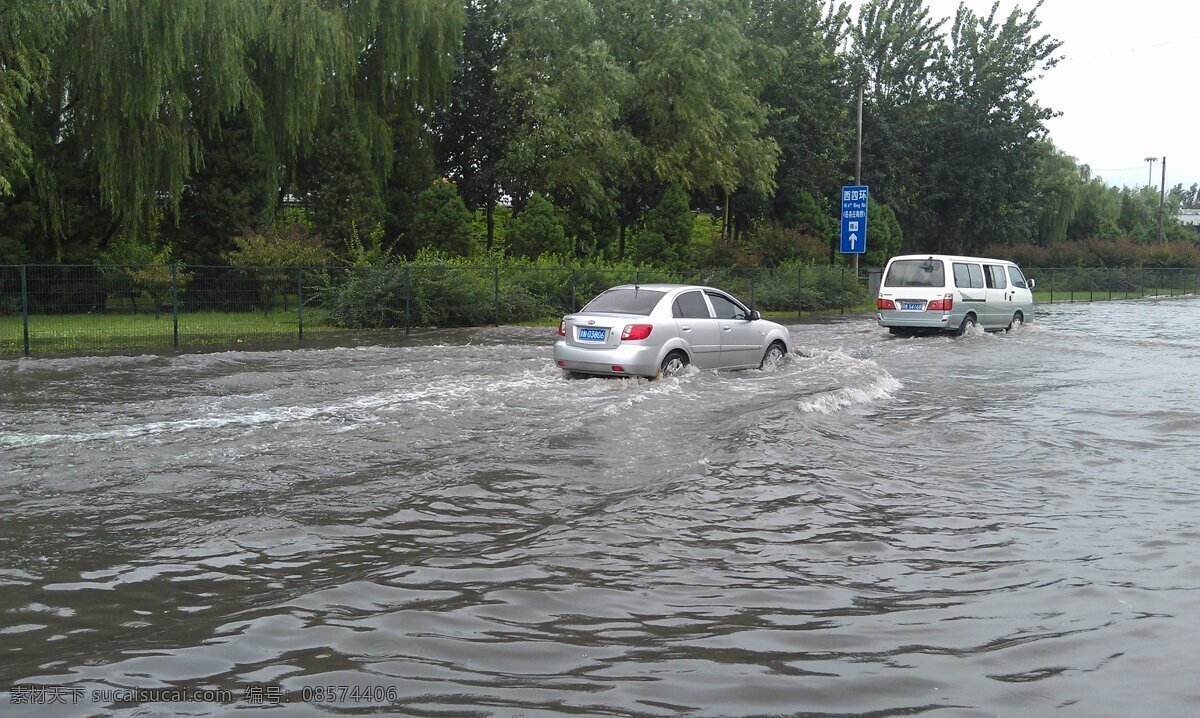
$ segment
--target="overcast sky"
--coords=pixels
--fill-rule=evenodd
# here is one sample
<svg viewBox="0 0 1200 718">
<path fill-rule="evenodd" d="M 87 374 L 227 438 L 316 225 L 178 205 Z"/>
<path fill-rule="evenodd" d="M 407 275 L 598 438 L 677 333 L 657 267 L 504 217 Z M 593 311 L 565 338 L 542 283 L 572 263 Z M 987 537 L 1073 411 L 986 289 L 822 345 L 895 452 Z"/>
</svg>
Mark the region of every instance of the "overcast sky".
<svg viewBox="0 0 1200 718">
<path fill-rule="evenodd" d="M 1041 31 L 1062 41 L 1063 60 L 1034 86 L 1039 103 L 1063 113 L 1047 123 L 1052 141 L 1111 184 L 1130 186 L 1146 185 L 1149 166 L 1146 156 L 1167 157 L 1167 185 L 1200 183 L 1200 0 L 1046 0 L 1038 14 L 1042 22 Z M 960 0 L 926 0 L 933 17 L 953 17 Z M 1006 16 L 1014 5 L 1026 9 L 1035 6 L 1031 0 L 1001 0 L 1001 13 Z M 993 0 L 965 0 L 967 6 L 981 15 L 990 11 Z M 1153 185 L 1159 185 L 1162 160 L 1154 165 Z"/>
</svg>

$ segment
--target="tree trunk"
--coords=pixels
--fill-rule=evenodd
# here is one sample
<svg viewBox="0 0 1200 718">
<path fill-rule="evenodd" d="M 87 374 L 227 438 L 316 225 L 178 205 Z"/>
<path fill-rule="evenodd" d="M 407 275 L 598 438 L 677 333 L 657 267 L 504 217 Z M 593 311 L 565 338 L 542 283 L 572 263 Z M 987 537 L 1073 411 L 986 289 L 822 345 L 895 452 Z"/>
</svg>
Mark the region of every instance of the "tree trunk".
<svg viewBox="0 0 1200 718">
<path fill-rule="evenodd" d="M 723 187 L 724 205 L 722 235 L 722 239 L 732 239 L 732 234 L 730 224 L 730 208 L 729 193 L 728 189 Z"/>
<path fill-rule="evenodd" d="M 624 260 L 625 255 L 626 223 L 623 217 L 619 224 L 618 249 L 618 260 Z"/>
</svg>

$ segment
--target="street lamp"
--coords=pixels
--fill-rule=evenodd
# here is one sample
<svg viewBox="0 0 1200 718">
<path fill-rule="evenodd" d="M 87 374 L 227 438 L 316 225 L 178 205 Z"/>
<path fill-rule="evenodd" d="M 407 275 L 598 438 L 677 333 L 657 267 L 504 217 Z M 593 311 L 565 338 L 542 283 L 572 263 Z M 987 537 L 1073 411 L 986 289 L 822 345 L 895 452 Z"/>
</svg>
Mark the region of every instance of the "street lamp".
<svg viewBox="0 0 1200 718">
<path fill-rule="evenodd" d="M 1153 171 L 1154 163 L 1158 161 L 1158 157 L 1147 157 L 1143 160 L 1148 163 L 1148 186 L 1153 186 Z"/>
</svg>

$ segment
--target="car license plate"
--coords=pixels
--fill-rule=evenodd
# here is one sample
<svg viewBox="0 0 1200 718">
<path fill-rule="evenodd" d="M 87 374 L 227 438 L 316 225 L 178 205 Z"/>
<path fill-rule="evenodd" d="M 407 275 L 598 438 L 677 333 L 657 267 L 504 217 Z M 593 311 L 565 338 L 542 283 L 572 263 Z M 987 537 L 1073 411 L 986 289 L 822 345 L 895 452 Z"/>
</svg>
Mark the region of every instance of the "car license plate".
<svg viewBox="0 0 1200 718">
<path fill-rule="evenodd" d="M 607 334 L 607 329 L 578 328 L 578 338 L 580 341 L 599 342 L 605 342 Z"/>
<path fill-rule="evenodd" d="M 901 302 L 901 311 L 923 311 L 923 304 L 919 302 Z"/>
</svg>

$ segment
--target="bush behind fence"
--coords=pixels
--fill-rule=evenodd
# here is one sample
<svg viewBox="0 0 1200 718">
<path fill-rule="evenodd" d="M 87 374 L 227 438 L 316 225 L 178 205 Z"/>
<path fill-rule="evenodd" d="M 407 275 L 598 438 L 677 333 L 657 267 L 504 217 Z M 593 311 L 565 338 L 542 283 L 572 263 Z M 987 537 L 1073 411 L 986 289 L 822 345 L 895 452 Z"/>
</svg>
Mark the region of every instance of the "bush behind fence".
<svg viewBox="0 0 1200 718">
<path fill-rule="evenodd" d="M 775 268 L 709 268 L 677 271 L 630 268 L 436 265 L 388 263 L 365 267 L 247 267 L 160 265 L 98 266 L 27 265 L 0 267 L 0 355 L 162 348 L 272 340 L 295 340 L 319 334 L 549 321 L 580 308 L 602 290 L 618 284 L 667 282 L 711 285 L 726 289 L 758 311 L 802 316 L 806 312 L 871 308 L 879 270 L 865 270 L 857 278 L 847 268 L 786 265 Z M 1190 293 L 1200 291 L 1200 269 L 1112 269 L 1058 268 L 1026 270 L 1037 281 L 1038 301 L 1075 301 Z"/>
</svg>

